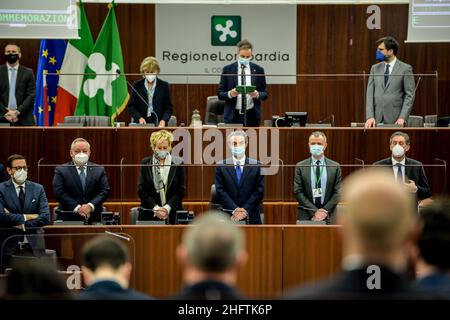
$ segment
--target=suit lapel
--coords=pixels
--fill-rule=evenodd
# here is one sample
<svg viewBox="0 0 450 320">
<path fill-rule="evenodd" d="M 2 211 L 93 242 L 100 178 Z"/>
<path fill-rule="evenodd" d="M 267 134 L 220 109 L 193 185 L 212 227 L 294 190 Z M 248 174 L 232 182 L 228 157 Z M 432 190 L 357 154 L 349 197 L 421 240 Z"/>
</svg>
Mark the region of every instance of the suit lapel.
<svg viewBox="0 0 450 320">
<path fill-rule="evenodd" d="M 153 100 L 157 98 L 156 97 L 160 94 L 160 90 L 161 82 L 158 78 L 156 81 L 156 85 L 153 96 Z"/>
<path fill-rule="evenodd" d="M 386 90 L 389 86 L 392 80 L 393 76 L 394 76 L 399 73 L 398 69 L 400 68 L 400 64 L 398 58 L 393 68 L 390 73 L 387 84 L 386 84 L 385 88 Z M 384 77 L 383 79 L 383 84 L 384 82 Z M 383 72 L 384 74 L 384 71 Z"/>
<path fill-rule="evenodd" d="M 412 173 L 414 169 L 414 167 L 410 166 L 411 164 L 408 158 L 405 157 L 405 182 L 407 179 L 411 179 Z"/>
<path fill-rule="evenodd" d="M 71 163 L 69 163 L 68 167 L 69 171 L 72 176 L 73 180 L 74 180 L 78 190 L 82 190 L 81 180 L 80 179 L 77 168 L 73 162 Z M 82 191 L 81 193 L 83 193 Z"/>
<path fill-rule="evenodd" d="M 12 200 L 14 207 L 15 208 L 10 208 L 11 211 L 21 212 L 19 200 L 13 183 L 10 179 L 8 188 L 10 196 L 11 201 Z"/>
<path fill-rule="evenodd" d="M 305 160 L 302 164 L 304 166 L 303 169 L 303 180 L 305 183 L 305 188 L 307 193 L 309 197 L 307 198 L 312 199 L 313 199 L 312 191 L 311 172 L 311 159 L 307 159 L 309 160 Z"/>
<path fill-rule="evenodd" d="M 173 181 L 175 175 L 176 167 L 177 165 L 173 162 L 173 158 L 172 160 L 169 172 L 168 179 L 167 187 L 166 191 L 167 193 L 167 189 L 168 191 Z"/>
<path fill-rule="evenodd" d="M 9 98 L 9 82 L 7 65 L 6 64 L 2 66 L 1 71 L 1 76 L 0 81 L 6 84 L 6 88 L 5 92 L 0 93 L 3 95 L 5 101 L 7 101 Z M 7 107 L 7 106 L 8 105 L 4 106 Z"/>
<path fill-rule="evenodd" d="M 233 162 L 231 158 L 225 160 L 224 167 L 225 172 L 227 172 L 231 177 L 235 185 L 238 185 L 237 180 L 235 169 Z M 241 180 L 242 182 L 242 179 Z"/>
<path fill-rule="evenodd" d="M 240 182 L 240 184 L 242 184 L 246 177 L 249 175 L 250 171 L 255 169 L 256 167 L 249 166 L 250 162 L 248 157 L 246 157 L 242 174 Z"/>
<path fill-rule="evenodd" d="M 85 193 L 87 193 L 88 189 L 91 184 L 91 180 L 93 179 L 93 175 L 95 174 L 94 166 L 93 168 L 92 163 L 88 163 L 86 169 L 86 178 Z M 81 180 L 80 183 L 81 185 Z"/>
<path fill-rule="evenodd" d="M 30 208 L 32 203 L 34 191 L 34 187 L 28 180 L 25 184 L 25 198 L 24 205 L 23 214 L 30 213 L 34 213 L 36 212 L 31 212 Z"/>
</svg>

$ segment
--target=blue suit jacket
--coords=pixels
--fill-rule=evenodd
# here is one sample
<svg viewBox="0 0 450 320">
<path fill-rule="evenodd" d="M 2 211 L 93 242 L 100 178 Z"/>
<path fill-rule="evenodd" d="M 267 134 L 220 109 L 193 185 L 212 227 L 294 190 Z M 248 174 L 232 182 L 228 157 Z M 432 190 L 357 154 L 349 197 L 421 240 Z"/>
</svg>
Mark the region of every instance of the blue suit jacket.
<svg viewBox="0 0 450 320">
<path fill-rule="evenodd" d="M 261 224 L 260 209 L 264 195 L 264 177 L 261 172 L 261 167 L 257 166 L 244 166 L 240 182 L 238 186 L 235 170 L 232 159 L 229 158 L 224 161 L 218 162 L 215 171 L 215 183 L 217 195 L 221 202 L 221 204 L 224 209 L 233 210 L 239 207 L 246 209 L 249 215 L 249 224 Z M 245 164 L 261 164 L 256 160 L 246 157 Z"/>
<path fill-rule="evenodd" d="M 24 209 L 21 211 L 19 200 L 14 185 L 11 180 L 0 183 L 0 228 L 8 228 L 0 230 L 0 245 L 3 244 L 5 249 L 1 252 L 1 256 L 11 253 L 15 248 L 18 242 L 23 240 L 22 234 L 40 234 L 44 232 L 40 227 L 49 224 L 49 209 L 46 195 L 42 185 L 29 181 L 25 181 L 25 196 Z M 30 236 L 28 238 L 35 255 L 43 254 L 44 246 L 42 236 Z M 24 222 L 24 214 L 39 214 L 38 218 Z M 13 227 L 21 224 L 25 224 L 25 232 L 19 229 Z M 8 239 L 6 244 L 3 242 Z"/>
<path fill-rule="evenodd" d="M 86 188 L 84 192 L 83 192 L 81 183 L 77 169 L 72 161 L 55 168 L 55 173 L 53 181 L 53 187 L 56 198 L 59 203 L 59 209 L 66 211 L 73 211 L 76 206 L 91 203 L 94 205 L 95 209 L 91 218 L 94 221 L 100 221 L 103 203 L 105 202 L 109 194 L 110 189 L 104 167 L 91 162 L 87 162 Z"/>
<path fill-rule="evenodd" d="M 168 83 L 158 78 L 156 79 L 156 85 L 152 101 L 153 109 L 157 115 L 159 121 L 164 120 L 167 124 L 173 112 L 173 105 L 171 100 L 171 96 Z M 139 123 L 139 118 L 147 118 L 148 103 L 148 92 L 145 86 L 145 78 L 134 82 L 133 87 L 145 101 L 140 98 L 134 90 L 133 90 L 130 101 L 128 105 L 128 111 L 135 123 Z"/>
<path fill-rule="evenodd" d="M 237 97 L 229 99 L 228 92 L 238 85 L 238 80 L 237 76 L 238 72 L 238 62 L 228 65 L 223 68 L 218 91 L 218 98 L 221 100 L 225 100 L 224 115 L 224 119 L 226 123 L 230 123 L 232 121 L 236 106 Z M 266 88 L 266 81 L 263 68 L 256 64 L 250 62 L 251 76 L 251 85 L 254 85 L 259 93 L 259 99 L 253 99 L 256 116 L 257 117 L 256 122 L 260 123 L 261 101 L 267 99 L 268 95 Z"/>
<path fill-rule="evenodd" d="M 86 288 L 86 290 L 80 293 L 78 297 L 79 300 L 153 300 L 152 297 L 131 289 L 125 289 L 118 283 L 114 281 L 110 280 L 102 280 L 94 283 L 90 286 Z"/>
<path fill-rule="evenodd" d="M 0 183 L 8 180 L 9 178 L 7 174 L 6 173 L 5 168 L 1 163 L 0 165 Z"/>
</svg>

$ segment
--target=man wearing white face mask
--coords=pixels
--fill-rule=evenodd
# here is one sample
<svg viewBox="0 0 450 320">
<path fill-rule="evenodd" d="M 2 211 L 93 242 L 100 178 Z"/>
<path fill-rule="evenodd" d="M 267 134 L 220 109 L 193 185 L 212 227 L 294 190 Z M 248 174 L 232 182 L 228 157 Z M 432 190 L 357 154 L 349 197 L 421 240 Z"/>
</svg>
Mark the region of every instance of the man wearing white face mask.
<svg viewBox="0 0 450 320">
<path fill-rule="evenodd" d="M 341 170 L 338 163 L 325 157 L 324 153 L 327 146 L 327 140 L 326 136 L 323 132 L 317 131 L 310 134 L 308 145 L 311 153 L 311 157 L 297 163 L 296 165 L 294 181 L 294 193 L 299 204 L 298 215 L 298 220 L 324 221 L 328 224 L 333 223 L 335 209 L 339 201 L 339 195 L 341 180 Z"/>
<path fill-rule="evenodd" d="M 84 138 L 77 138 L 72 142 L 70 151 L 71 161 L 55 168 L 55 173 L 53 181 L 53 187 L 56 198 L 59 203 L 59 209 L 63 211 L 73 211 L 74 215 L 78 215 L 80 220 L 94 221 L 97 222 L 101 220 L 101 213 L 103 209 L 103 204 L 106 200 L 109 194 L 110 189 L 104 167 L 88 161 L 91 153 L 90 144 Z"/>
<path fill-rule="evenodd" d="M 40 227 L 49 224 L 49 211 L 47 199 L 42 185 L 27 180 L 28 167 L 24 157 L 16 154 L 9 157 L 7 161 L 7 171 L 11 179 L 0 184 L 0 228 L 5 228 L 0 230 L 0 245 L 2 253 L 2 259 L 7 255 L 13 253 L 18 244 L 29 243 L 35 255 L 42 255 L 44 249 L 41 237 L 34 236 L 25 238 L 20 235 L 29 234 L 37 234 L 44 233 Z M 1 263 L 1 267 L 5 267 L 4 263 Z M 7 239 L 6 243 L 2 242 Z"/>
<path fill-rule="evenodd" d="M 143 79 L 134 82 L 132 95 L 128 107 L 128 111 L 134 122 L 139 124 L 152 123 L 160 127 L 165 127 L 167 124 L 173 112 L 173 108 L 169 86 L 169 84 L 156 76 L 160 73 L 160 67 L 158 62 L 155 57 L 148 56 L 142 61 L 140 67 L 140 71 L 143 75 Z"/>
<path fill-rule="evenodd" d="M 396 181 L 403 183 L 408 190 L 413 193 L 416 193 L 418 201 L 431 197 L 431 192 L 425 172 L 421 162 L 410 158 L 406 157 L 406 152 L 410 150 L 410 140 L 409 135 L 403 132 L 397 131 L 392 134 L 390 138 L 390 149 L 392 153 L 391 157 L 378 161 L 373 164 L 377 165 L 391 167 L 393 171 Z"/>
<path fill-rule="evenodd" d="M 225 100 L 224 115 L 224 119 L 225 123 L 241 123 L 247 126 L 259 126 L 260 122 L 261 105 L 261 101 L 267 99 L 268 95 L 266 88 L 266 81 L 264 71 L 262 67 L 250 61 L 253 53 L 253 45 L 247 40 L 242 40 L 237 45 L 237 62 L 228 65 L 223 68 L 218 91 L 218 99 Z M 243 85 L 252 85 L 256 87 L 256 90 L 245 95 L 239 93 L 235 87 Z"/>
<path fill-rule="evenodd" d="M 217 196 L 220 200 L 223 209 L 231 213 L 231 220 L 236 221 L 247 219 L 249 224 L 261 224 L 260 209 L 264 195 L 264 176 L 262 175 L 261 168 L 258 161 L 250 158 L 245 155 L 245 151 L 248 145 L 248 138 L 246 133 L 241 130 L 230 133 L 227 139 L 229 148 L 231 149 L 232 157 L 219 162 L 217 164 L 215 172 L 215 184 Z"/>
</svg>

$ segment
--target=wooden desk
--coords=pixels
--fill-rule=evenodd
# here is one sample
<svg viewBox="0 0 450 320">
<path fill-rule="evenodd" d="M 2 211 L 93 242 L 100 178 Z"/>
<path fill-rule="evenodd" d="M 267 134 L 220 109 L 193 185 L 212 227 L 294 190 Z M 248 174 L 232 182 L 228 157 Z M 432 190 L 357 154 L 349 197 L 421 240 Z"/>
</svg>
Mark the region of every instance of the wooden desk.
<svg viewBox="0 0 450 320">
<path fill-rule="evenodd" d="M 238 285 L 244 294 L 252 298 L 275 298 L 284 291 L 297 285 L 331 275 L 339 269 L 341 254 L 341 242 L 338 234 L 340 227 L 336 226 L 268 226 L 242 226 L 246 235 L 247 250 L 249 254 L 248 262 L 239 273 Z M 160 298 L 168 297 L 176 293 L 182 287 L 182 274 L 175 255 L 177 245 L 181 242 L 183 232 L 186 226 L 113 226 L 109 227 L 47 226 L 46 231 L 46 248 L 56 250 L 62 264 L 65 268 L 69 265 L 79 265 L 81 248 L 84 242 L 97 234 L 103 234 L 108 231 L 127 235 L 133 240 L 127 243 L 131 251 L 134 270 L 133 275 L 133 287 L 137 289 Z"/>
</svg>

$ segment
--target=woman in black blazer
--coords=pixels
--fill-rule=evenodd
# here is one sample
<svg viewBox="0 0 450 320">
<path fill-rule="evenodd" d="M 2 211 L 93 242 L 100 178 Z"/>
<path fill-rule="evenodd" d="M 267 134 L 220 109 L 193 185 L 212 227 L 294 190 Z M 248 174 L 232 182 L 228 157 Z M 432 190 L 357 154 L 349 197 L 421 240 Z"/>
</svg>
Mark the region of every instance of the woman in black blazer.
<svg viewBox="0 0 450 320">
<path fill-rule="evenodd" d="M 143 75 L 143 79 L 134 82 L 131 98 L 128 107 L 129 113 L 135 123 L 145 124 L 146 123 L 153 123 L 157 126 L 162 127 L 166 126 L 173 112 L 173 108 L 170 91 L 168 83 L 158 78 L 157 76 L 160 72 L 160 67 L 156 58 L 149 56 L 142 61 L 140 67 L 140 71 Z"/>
<path fill-rule="evenodd" d="M 154 210 L 154 217 L 164 220 L 168 219 L 171 224 L 175 223 L 176 210 L 182 210 L 182 202 L 185 192 L 185 176 L 184 169 L 182 165 L 182 159 L 171 155 L 173 137 L 172 133 L 166 130 L 160 130 L 151 134 L 150 141 L 150 145 L 153 151 L 153 155 L 143 159 L 141 163 L 141 171 L 139 180 L 138 191 L 142 208 Z"/>
</svg>

